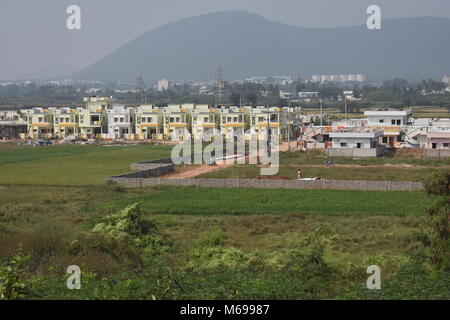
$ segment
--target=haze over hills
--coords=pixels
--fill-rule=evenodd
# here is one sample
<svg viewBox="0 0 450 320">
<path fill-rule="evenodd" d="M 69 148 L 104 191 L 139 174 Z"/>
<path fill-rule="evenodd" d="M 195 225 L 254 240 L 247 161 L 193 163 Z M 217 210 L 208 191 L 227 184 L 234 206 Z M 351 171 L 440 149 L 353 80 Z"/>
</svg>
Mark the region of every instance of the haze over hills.
<svg viewBox="0 0 450 320">
<path fill-rule="evenodd" d="M 382 30 L 368 30 L 365 25 L 335 28 L 302 28 L 271 21 L 257 15 L 240 11 L 225 11 L 188 18 L 165 25 L 146 33 L 131 41 L 104 58 L 83 70 L 73 75 L 73 79 L 110 81 L 117 80 L 133 81 L 141 70 L 146 80 L 178 79 L 211 80 L 218 65 L 223 67 L 226 79 L 234 79 L 257 75 L 292 75 L 295 71 L 304 77 L 314 74 L 366 73 L 370 80 L 382 80 L 396 77 L 413 80 L 432 77 L 438 79 L 450 71 L 450 19 L 444 18 L 425 17 L 382 20 Z"/>
</svg>

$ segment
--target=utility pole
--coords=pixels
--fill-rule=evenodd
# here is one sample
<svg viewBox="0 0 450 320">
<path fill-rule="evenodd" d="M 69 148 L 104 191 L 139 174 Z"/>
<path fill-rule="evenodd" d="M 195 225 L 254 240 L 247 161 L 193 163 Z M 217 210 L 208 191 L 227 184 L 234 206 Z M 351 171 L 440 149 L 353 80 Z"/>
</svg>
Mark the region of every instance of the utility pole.
<svg viewBox="0 0 450 320">
<path fill-rule="evenodd" d="M 287 123 L 287 127 L 288 143 L 288 150 L 290 153 L 290 125 L 291 109 L 291 101 L 288 102 L 288 108 Z"/>
<path fill-rule="evenodd" d="M 219 66 L 216 71 L 215 74 L 216 90 L 216 94 L 215 98 L 216 106 L 222 104 L 222 99 L 224 94 L 224 90 L 225 86 L 224 87 L 223 73 L 223 69 Z"/>
<path fill-rule="evenodd" d="M 145 95 L 145 84 L 142 73 L 140 71 L 136 81 L 136 102 L 139 107 L 144 101 Z"/>
<path fill-rule="evenodd" d="M 270 158 L 271 154 L 271 149 L 270 144 L 271 136 L 269 130 L 270 132 L 270 108 L 268 104 L 267 107 L 267 154 Z"/>
<path fill-rule="evenodd" d="M 348 119 L 347 112 L 347 98 L 345 94 L 344 93 L 345 108 L 345 118 Z"/>
<path fill-rule="evenodd" d="M 323 120 L 322 107 L 322 100 L 320 97 L 320 126 L 324 125 L 323 124 Z"/>
</svg>

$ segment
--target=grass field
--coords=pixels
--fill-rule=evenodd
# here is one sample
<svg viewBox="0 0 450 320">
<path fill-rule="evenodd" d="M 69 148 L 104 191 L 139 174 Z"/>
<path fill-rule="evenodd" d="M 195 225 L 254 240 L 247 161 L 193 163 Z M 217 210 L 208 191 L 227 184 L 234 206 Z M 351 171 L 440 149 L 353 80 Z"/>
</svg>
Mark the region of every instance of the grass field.
<svg viewBox="0 0 450 320">
<path fill-rule="evenodd" d="M 422 215 L 428 206 L 432 203 L 432 199 L 427 198 L 423 192 L 381 191 L 366 192 L 362 191 L 322 190 L 277 190 L 239 189 L 239 192 L 231 188 L 216 189 L 191 187 L 184 188 L 164 187 L 164 186 L 156 189 L 150 194 L 112 202 L 105 205 L 109 210 L 116 211 L 136 202 L 141 203 L 144 211 L 148 213 L 157 214 L 219 215 L 255 215 L 296 214 L 333 215 L 361 215 L 365 216 L 374 215 L 389 215 L 393 216 Z"/>
<path fill-rule="evenodd" d="M 83 185 L 104 184 L 104 177 L 129 172 L 131 163 L 141 161 L 152 160 L 170 157 L 171 146 L 140 145 L 118 146 L 81 145 L 75 146 L 63 146 L 39 147 L 4 145 L 0 145 L 0 184 L 23 184 L 46 185 Z"/>
<path fill-rule="evenodd" d="M 312 178 L 318 175 L 323 179 L 336 180 L 358 180 L 381 181 L 421 181 L 432 173 L 436 169 L 428 168 L 412 168 L 366 167 L 358 167 L 354 168 L 346 167 L 311 167 L 299 165 L 281 165 L 277 176 L 293 179 L 297 179 L 297 169 L 300 168 L 302 170 L 304 178 Z M 246 179 L 255 178 L 261 175 L 259 167 L 247 165 L 238 165 L 201 175 L 196 178 L 239 178 Z"/>
<path fill-rule="evenodd" d="M 392 192 L 316 190 L 224 189 L 163 186 L 139 189 L 125 189 L 117 185 L 106 185 L 103 178 L 108 175 L 129 172 L 131 162 L 168 157 L 171 146 L 142 145 L 121 147 L 81 146 L 67 146 L 40 148 L 0 145 L 0 262 L 14 256 L 20 250 L 30 257 L 21 280 L 26 286 L 28 299 L 320 299 L 348 299 L 449 298 L 450 279 L 447 274 L 435 274 L 425 270 L 410 257 L 427 251 L 422 241 L 430 229 L 425 211 L 434 200 L 421 192 Z M 362 288 L 367 278 L 366 267 L 375 263 L 382 268 L 383 291 L 376 294 Z M 80 266 L 84 275 L 82 290 L 68 290 L 65 285 L 66 267 L 74 264 Z M 139 216 L 110 216 L 135 203 L 140 203 Z M 297 166 L 296 156 L 290 155 L 283 166 L 289 171 Z M 298 156 L 299 163 L 322 161 L 320 157 L 309 155 Z M 106 223 L 108 233 L 99 233 L 98 227 Z M 355 176 L 355 172 L 336 172 L 329 173 Z"/>
<path fill-rule="evenodd" d="M 435 170 L 440 169 L 450 169 L 450 159 L 424 159 L 419 156 L 421 155 L 413 150 L 402 149 L 393 154 L 380 158 L 357 159 L 345 158 L 328 158 L 323 151 L 295 152 L 280 153 L 280 165 L 279 170 L 276 176 L 292 179 L 297 179 L 297 169 L 301 169 L 305 178 L 312 178 L 318 175 L 324 179 L 335 180 L 361 180 L 384 181 L 421 181 L 428 176 Z M 260 167 L 249 165 L 236 165 L 230 167 L 201 175 L 196 178 L 255 178 L 260 176 Z M 325 161 L 334 161 L 339 166 L 331 167 L 323 166 Z"/>
</svg>

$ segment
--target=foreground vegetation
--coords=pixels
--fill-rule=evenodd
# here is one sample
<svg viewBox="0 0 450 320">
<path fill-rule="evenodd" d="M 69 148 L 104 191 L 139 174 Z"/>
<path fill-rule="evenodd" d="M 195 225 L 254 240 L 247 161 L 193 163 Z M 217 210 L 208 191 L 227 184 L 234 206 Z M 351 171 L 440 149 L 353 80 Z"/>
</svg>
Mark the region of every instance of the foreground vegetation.
<svg viewBox="0 0 450 320">
<path fill-rule="evenodd" d="M 402 294 L 401 298 L 437 298 L 449 297 L 445 285 L 450 283 L 446 275 L 439 275 L 439 288 L 432 284 L 426 291 L 416 290 L 425 286 L 433 277 L 424 267 L 426 262 L 416 255 L 427 250 L 422 241 L 430 231 L 424 211 L 429 203 L 424 194 L 405 192 L 393 194 L 367 192 L 368 203 L 361 201 L 362 194 L 345 191 L 322 196 L 334 199 L 336 211 L 323 205 L 315 209 L 313 203 L 305 204 L 304 212 L 298 207 L 301 202 L 320 195 L 322 191 L 298 192 L 299 200 L 293 205 L 285 204 L 290 195 L 281 195 L 287 190 L 243 190 L 239 194 L 227 189 L 214 191 L 197 188 L 182 188 L 168 187 L 128 190 L 112 185 L 86 187 L 2 186 L 3 199 L 0 209 L 0 260 L 29 258 L 23 264 L 21 280 L 25 287 L 16 291 L 25 298 L 40 299 L 243 299 L 296 299 L 399 298 L 399 292 L 382 291 L 382 295 L 364 289 L 367 265 L 378 264 L 383 271 L 383 286 L 398 281 L 398 273 L 406 268 L 414 268 L 402 276 L 411 283 L 411 277 L 420 276 L 420 280 Z M 82 290 L 68 290 L 66 286 L 66 267 L 73 264 L 81 266 L 82 276 Z M 396 196 L 399 203 L 411 203 L 404 207 L 375 204 Z M 214 195 L 216 202 L 202 202 Z M 222 202 L 222 208 L 215 209 Z"/>
<path fill-rule="evenodd" d="M 41 148 L 3 146 L 0 157 L 0 299 L 350 299 L 450 299 L 450 278 L 448 236 L 448 201 L 445 197 L 450 181 L 450 176 L 438 175 L 426 183 L 428 195 L 423 192 L 377 192 L 322 190 L 284 190 L 185 188 L 164 186 L 140 189 L 128 189 L 103 183 L 104 175 L 127 172 L 132 161 L 166 157 L 171 147 L 142 145 L 122 147 L 76 146 Z M 374 264 L 380 266 L 382 274 L 382 289 L 375 291 L 366 289 L 367 267 Z M 71 265 L 79 265 L 82 271 L 81 290 L 69 290 L 66 285 L 67 269 Z"/>
<path fill-rule="evenodd" d="M 104 177 L 129 172 L 131 163 L 136 162 L 166 158 L 170 157 L 172 147 L 168 145 L 153 145 L 147 144 L 115 146 L 87 145 L 59 145 L 47 147 L 15 146 L 17 145 L 0 144 L 0 184 L 59 185 L 95 185 L 104 184 Z"/>
</svg>

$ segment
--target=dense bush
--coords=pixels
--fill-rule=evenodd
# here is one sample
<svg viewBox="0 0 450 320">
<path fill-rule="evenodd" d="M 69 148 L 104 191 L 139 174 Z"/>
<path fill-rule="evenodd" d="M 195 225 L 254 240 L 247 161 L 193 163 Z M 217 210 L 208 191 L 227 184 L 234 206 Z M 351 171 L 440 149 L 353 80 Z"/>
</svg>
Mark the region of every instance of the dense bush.
<svg viewBox="0 0 450 320">
<path fill-rule="evenodd" d="M 23 256 L 21 252 L 6 261 L 0 265 L 0 300 L 10 300 L 25 299 L 29 291 L 26 284 L 24 280 L 25 276 L 25 263 L 28 261 L 29 257 Z"/>
<path fill-rule="evenodd" d="M 448 195 L 450 192 L 450 173 L 441 170 L 437 170 L 432 173 L 424 182 L 425 190 L 428 194 L 444 196 Z"/>
</svg>

